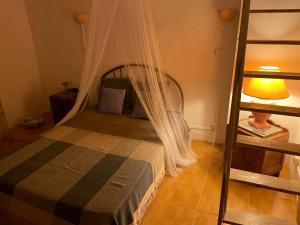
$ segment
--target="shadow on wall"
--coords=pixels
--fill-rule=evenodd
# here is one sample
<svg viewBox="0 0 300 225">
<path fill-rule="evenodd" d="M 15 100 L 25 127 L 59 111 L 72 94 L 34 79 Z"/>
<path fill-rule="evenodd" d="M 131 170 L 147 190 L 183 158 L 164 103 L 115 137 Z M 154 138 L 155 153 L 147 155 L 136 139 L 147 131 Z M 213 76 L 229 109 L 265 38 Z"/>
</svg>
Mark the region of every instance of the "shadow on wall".
<svg viewBox="0 0 300 225">
<path fill-rule="evenodd" d="M 0 141 L 3 138 L 7 131 L 7 122 L 4 110 L 0 99 Z"/>
</svg>

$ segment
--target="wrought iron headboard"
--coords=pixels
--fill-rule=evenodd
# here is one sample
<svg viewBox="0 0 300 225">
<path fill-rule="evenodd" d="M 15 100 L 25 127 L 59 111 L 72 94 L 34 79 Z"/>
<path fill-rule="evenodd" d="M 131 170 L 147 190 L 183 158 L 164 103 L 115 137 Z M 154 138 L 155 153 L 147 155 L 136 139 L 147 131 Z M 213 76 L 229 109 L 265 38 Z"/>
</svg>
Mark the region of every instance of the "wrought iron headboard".
<svg viewBox="0 0 300 225">
<path fill-rule="evenodd" d="M 101 76 L 101 80 L 106 78 L 119 79 L 128 79 L 128 78 L 125 67 L 125 65 L 120 65 L 116 67 L 111 69 L 105 73 Z M 166 76 L 167 80 L 168 81 L 174 84 L 175 86 L 178 90 L 180 94 L 180 99 L 182 106 L 182 114 L 184 110 L 184 97 L 182 89 L 177 81 L 172 77 L 168 74 L 164 72 L 161 73 Z M 149 66 L 142 64 L 128 64 L 126 67 L 130 66 L 131 67 L 141 67 L 145 68 L 149 67 Z M 160 71 L 156 68 L 154 69 L 158 72 Z"/>
</svg>

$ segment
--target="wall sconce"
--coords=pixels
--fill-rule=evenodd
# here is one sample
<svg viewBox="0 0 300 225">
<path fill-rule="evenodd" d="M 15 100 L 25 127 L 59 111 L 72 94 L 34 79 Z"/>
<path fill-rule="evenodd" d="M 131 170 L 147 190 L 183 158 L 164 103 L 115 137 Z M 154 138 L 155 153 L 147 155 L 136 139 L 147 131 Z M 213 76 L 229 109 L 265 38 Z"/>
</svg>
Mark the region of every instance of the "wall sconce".
<svg viewBox="0 0 300 225">
<path fill-rule="evenodd" d="M 88 16 L 85 14 L 74 14 L 74 18 L 77 23 L 81 25 L 82 33 L 83 43 L 83 47 L 86 52 L 86 30 L 85 26 L 88 20 Z"/>
<path fill-rule="evenodd" d="M 218 13 L 220 17 L 223 21 L 229 21 L 233 19 L 237 13 L 237 9 L 223 8 L 225 9 L 220 9 L 219 8 Z"/>
</svg>

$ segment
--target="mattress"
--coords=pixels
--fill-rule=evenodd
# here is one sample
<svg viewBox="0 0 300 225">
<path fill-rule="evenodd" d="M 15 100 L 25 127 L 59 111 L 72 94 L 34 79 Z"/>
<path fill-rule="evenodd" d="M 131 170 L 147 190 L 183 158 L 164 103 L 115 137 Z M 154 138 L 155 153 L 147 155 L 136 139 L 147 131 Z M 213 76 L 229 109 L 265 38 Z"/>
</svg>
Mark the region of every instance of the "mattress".
<svg viewBox="0 0 300 225">
<path fill-rule="evenodd" d="M 118 116 L 114 115 L 100 114 L 94 110 L 87 110 L 74 119 L 45 133 L 37 140 L 14 153 L 0 160 L 0 211 L 4 216 L 12 215 L 7 219 L 14 222 L 15 216 L 24 223 L 26 219 L 36 224 L 61 224 L 104 225 L 116 224 L 120 225 L 137 224 L 148 206 L 164 174 L 164 150 L 150 122 L 134 119 L 127 115 Z M 36 215 L 20 214 L 25 208 L 30 210 Z M 41 221 L 37 222 L 36 210 L 40 210 Z M 23 207 L 22 204 L 27 205 L 31 207 Z"/>
</svg>

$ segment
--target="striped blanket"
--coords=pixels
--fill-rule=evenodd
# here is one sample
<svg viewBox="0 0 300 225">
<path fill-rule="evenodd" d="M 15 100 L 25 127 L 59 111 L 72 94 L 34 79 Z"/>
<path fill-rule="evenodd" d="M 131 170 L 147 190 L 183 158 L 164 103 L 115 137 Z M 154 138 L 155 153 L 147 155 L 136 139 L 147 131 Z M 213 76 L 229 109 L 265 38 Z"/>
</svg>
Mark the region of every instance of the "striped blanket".
<svg viewBox="0 0 300 225">
<path fill-rule="evenodd" d="M 0 191 L 7 195 L 18 199 L 33 206 L 46 211 L 73 224 L 88 225 L 109 225 L 113 224 L 124 225 L 131 224 L 134 220 L 134 215 L 149 188 L 157 179 L 164 167 L 164 155 L 163 146 L 140 140 L 131 139 L 108 135 L 65 126 L 59 126 L 46 133 L 34 142 L 22 148 L 18 151 L 0 160 Z M 159 185 L 155 182 L 154 186 Z"/>
</svg>

